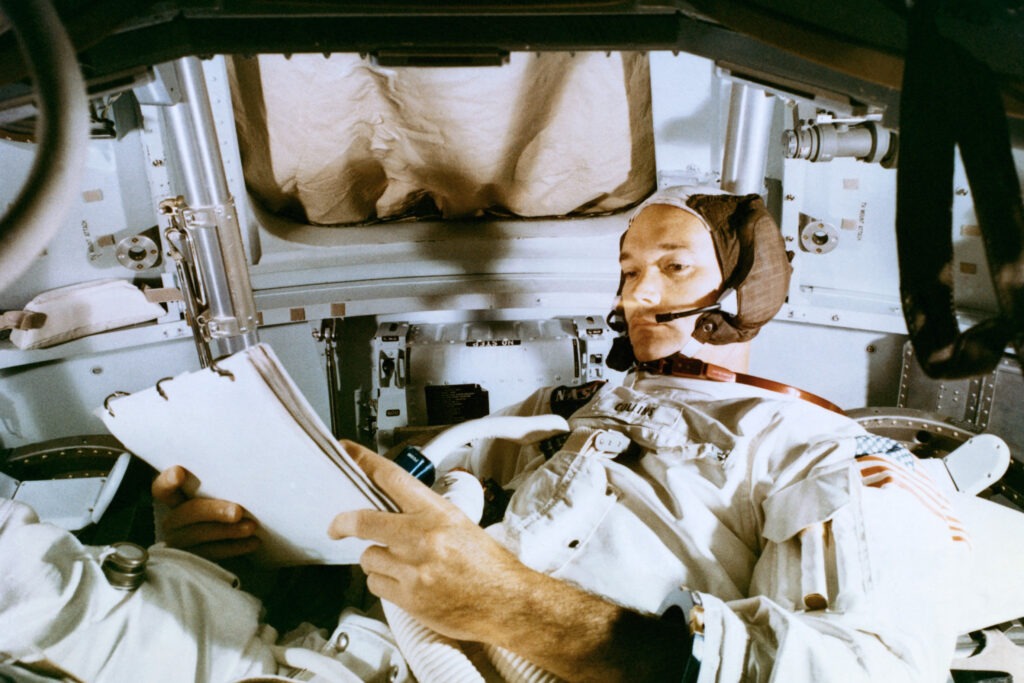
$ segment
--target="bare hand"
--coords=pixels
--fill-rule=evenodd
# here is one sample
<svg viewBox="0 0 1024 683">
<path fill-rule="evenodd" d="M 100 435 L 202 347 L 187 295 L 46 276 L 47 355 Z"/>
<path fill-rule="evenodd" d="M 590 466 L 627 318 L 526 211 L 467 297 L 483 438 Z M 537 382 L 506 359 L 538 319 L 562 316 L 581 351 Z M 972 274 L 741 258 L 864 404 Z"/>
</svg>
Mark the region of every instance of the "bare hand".
<svg viewBox="0 0 1024 683">
<path fill-rule="evenodd" d="M 502 602 L 513 598 L 525 575 L 532 573 L 453 504 L 442 498 L 390 461 L 353 442 L 343 441 L 342 446 L 367 473 L 399 506 L 401 513 L 361 510 L 338 514 L 328 531 L 333 538 L 354 537 L 372 540 L 380 544 L 368 548 L 359 561 L 367 576 L 367 586 L 376 595 L 399 606 L 439 633 L 463 640 L 488 640 L 486 613 L 500 615 Z"/>
<path fill-rule="evenodd" d="M 152 484 L 151 489 L 154 500 L 171 508 L 162 523 L 163 539 L 170 546 L 187 550 L 214 561 L 251 553 L 259 547 L 261 541 L 255 535 L 257 524 L 240 505 L 224 500 L 190 497 L 184 492 L 185 484 L 194 476 L 180 466 L 173 466 L 161 472 Z"/>
</svg>

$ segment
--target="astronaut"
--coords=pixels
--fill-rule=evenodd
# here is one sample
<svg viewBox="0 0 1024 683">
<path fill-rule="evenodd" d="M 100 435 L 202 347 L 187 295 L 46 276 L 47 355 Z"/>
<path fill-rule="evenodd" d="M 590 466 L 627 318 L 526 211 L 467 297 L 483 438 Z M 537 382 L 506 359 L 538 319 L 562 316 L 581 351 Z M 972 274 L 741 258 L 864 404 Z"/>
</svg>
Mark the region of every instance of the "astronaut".
<svg viewBox="0 0 1024 683">
<path fill-rule="evenodd" d="M 564 440 L 514 448 L 485 440 L 466 450 L 461 465 L 514 491 L 501 523 L 485 529 L 386 459 L 350 441 L 345 448 L 400 507 L 401 513 L 361 510 L 338 515 L 329 534 L 373 540 L 360 560 L 370 590 L 445 637 L 503 648 L 566 680 L 946 681 L 961 617 L 954 594 L 970 558 L 970 540 L 943 492 L 898 444 L 872 436 L 822 398 L 747 374 L 750 340 L 783 304 L 790 272 L 783 242 L 761 199 L 671 188 L 657 192 L 636 210 L 621 243 L 621 309 L 629 333 L 620 349 L 634 368 L 623 385 L 543 389 L 507 414 L 565 413 L 573 430 Z M 233 503 L 186 498 L 179 489 L 187 473 L 172 467 L 154 481 L 154 496 L 173 507 L 166 520 L 168 541 L 220 558 L 254 549 L 254 523 Z"/>
</svg>

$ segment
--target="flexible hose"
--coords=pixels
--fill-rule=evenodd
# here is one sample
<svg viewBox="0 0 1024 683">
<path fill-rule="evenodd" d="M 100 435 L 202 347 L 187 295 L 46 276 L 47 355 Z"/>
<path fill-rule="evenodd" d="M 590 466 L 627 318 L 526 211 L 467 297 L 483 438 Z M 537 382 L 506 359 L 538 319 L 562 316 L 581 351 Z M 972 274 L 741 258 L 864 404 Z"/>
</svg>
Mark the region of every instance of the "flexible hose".
<svg viewBox="0 0 1024 683">
<path fill-rule="evenodd" d="M 566 419 L 554 414 L 543 414 L 531 416 L 514 416 L 492 415 L 463 422 L 450 427 L 442 432 L 420 449 L 440 473 L 447 469 L 447 457 L 462 445 L 478 439 L 487 438 L 495 438 L 522 444 L 532 443 L 570 430 Z"/>
<path fill-rule="evenodd" d="M 418 681 L 440 681 L 455 683 L 483 683 L 484 679 L 475 666 L 463 652 L 458 641 L 439 634 L 423 625 L 400 607 L 388 601 L 381 600 L 383 611 L 400 650 Z M 432 488 L 437 493 L 451 502 L 475 521 L 479 521 L 483 508 L 483 491 L 478 480 L 467 471 L 445 473 Z M 446 433 L 455 428 L 449 428 Z"/>
<path fill-rule="evenodd" d="M 563 680 L 555 675 L 548 672 L 529 661 L 510 651 L 493 645 L 487 644 L 484 651 L 493 665 L 505 680 L 514 683 L 559 683 Z"/>
<path fill-rule="evenodd" d="M 417 680 L 425 682 L 434 681 L 449 683 L 484 683 L 484 679 L 474 665 L 463 652 L 458 642 L 439 634 L 423 625 L 406 612 L 392 603 L 381 600 L 384 613 L 400 650 Z"/>
<path fill-rule="evenodd" d="M 75 51 L 54 8 L 48 0 L 0 0 L 0 11 L 5 15 L 18 38 L 31 76 L 34 82 L 38 109 L 37 152 L 30 174 L 14 204 L 0 222 L 0 293 L 14 282 L 40 254 L 63 224 L 78 192 L 88 144 L 88 106 L 85 87 L 78 65 Z"/>
<path fill-rule="evenodd" d="M 392 603 L 381 600 L 385 615 L 399 648 L 417 679 L 421 681 L 443 681 L 447 683 L 483 683 L 484 678 L 462 650 L 459 642 L 435 632 Z M 490 416 L 451 427 L 433 440 L 424 449 L 435 462 L 443 463 L 451 450 L 477 438 L 503 438 L 521 443 L 548 437 L 568 430 L 568 423 L 556 414 L 528 417 Z M 478 480 L 467 472 L 451 472 L 442 476 L 433 489 L 457 506 L 475 522 L 479 522 L 483 508 L 483 493 Z M 560 679 L 508 650 L 485 644 L 485 653 L 503 679 L 512 683 L 556 683 Z"/>
<path fill-rule="evenodd" d="M 382 607 L 399 649 L 418 681 L 443 681 L 447 683 L 481 683 L 485 680 L 476 667 L 463 652 L 458 641 L 439 634 L 425 626 L 406 612 L 392 603 L 381 600 Z M 484 648 L 489 660 L 504 680 L 510 683 L 558 683 L 561 679 L 519 656 L 503 648 L 486 644 Z"/>
</svg>

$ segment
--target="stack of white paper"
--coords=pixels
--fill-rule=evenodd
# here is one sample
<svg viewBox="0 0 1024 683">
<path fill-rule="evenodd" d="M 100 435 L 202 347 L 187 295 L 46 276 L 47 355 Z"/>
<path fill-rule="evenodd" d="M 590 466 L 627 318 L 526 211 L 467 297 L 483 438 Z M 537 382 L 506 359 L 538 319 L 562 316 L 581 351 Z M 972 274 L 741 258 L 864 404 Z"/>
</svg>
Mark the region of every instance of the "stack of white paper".
<svg viewBox="0 0 1024 683">
<path fill-rule="evenodd" d="M 220 372 L 208 368 L 160 381 L 156 387 L 111 399 L 97 412 L 113 435 L 129 450 L 160 471 L 177 463 L 197 477 L 199 485 L 191 494 L 234 501 L 246 508 L 259 524 L 263 560 L 272 564 L 326 563 L 341 564 L 356 563 L 367 543 L 357 539 L 331 540 L 326 532 L 333 517 L 343 511 L 366 508 L 395 511 L 396 507 L 341 448 L 288 375 L 269 346 L 258 344 L 215 363 Z"/>
</svg>

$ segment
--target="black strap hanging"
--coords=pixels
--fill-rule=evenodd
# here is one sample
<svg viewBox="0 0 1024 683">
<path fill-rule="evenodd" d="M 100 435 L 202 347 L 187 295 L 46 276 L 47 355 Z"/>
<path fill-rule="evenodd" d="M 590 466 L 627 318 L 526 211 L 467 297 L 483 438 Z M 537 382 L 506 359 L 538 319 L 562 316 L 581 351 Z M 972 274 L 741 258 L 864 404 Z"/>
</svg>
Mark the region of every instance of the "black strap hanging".
<svg viewBox="0 0 1024 683">
<path fill-rule="evenodd" d="M 908 42 L 901 98 L 899 167 L 897 175 L 897 236 L 902 304 L 914 351 L 926 374 L 935 378 L 954 378 L 989 373 L 996 367 L 1008 344 L 1013 344 L 1019 358 L 1024 347 L 1024 209 L 998 84 L 990 69 L 954 42 L 940 36 L 935 22 L 936 0 L 919 0 L 908 15 Z M 953 292 L 952 212 L 954 151 L 958 145 L 967 176 L 997 298 L 1000 313 L 961 332 L 955 319 Z"/>
</svg>

